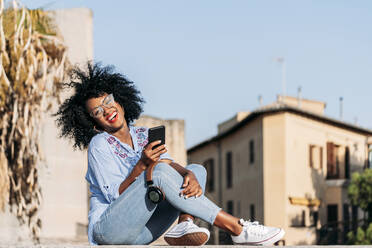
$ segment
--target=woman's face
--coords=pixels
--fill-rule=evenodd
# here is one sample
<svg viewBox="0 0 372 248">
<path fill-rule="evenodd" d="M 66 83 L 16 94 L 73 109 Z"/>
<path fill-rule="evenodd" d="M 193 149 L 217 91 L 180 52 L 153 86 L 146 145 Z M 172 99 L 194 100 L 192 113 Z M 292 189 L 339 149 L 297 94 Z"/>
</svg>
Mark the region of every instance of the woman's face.
<svg viewBox="0 0 372 248">
<path fill-rule="evenodd" d="M 96 98 L 91 98 L 86 101 L 86 110 L 94 119 L 98 126 L 97 129 L 101 129 L 109 133 L 114 133 L 118 131 L 123 128 L 126 123 L 124 116 L 124 110 L 121 105 L 116 102 L 115 101 L 112 94 L 106 94 Z"/>
</svg>

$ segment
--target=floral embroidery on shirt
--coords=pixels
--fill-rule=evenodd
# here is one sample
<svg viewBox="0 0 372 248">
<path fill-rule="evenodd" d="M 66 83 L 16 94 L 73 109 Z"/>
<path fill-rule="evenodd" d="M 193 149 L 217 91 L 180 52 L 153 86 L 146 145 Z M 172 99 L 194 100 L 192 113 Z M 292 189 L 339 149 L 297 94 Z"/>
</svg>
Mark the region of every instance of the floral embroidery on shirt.
<svg viewBox="0 0 372 248">
<path fill-rule="evenodd" d="M 142 127 L 136 129 L 136 133 L 145 132 L 146 130 L 146 128 Z"/>
<path fill-rule="evenodd" d="M 121 158 L 126 159 L 128 160 L 130 164 L 137 163 L 138 159 L 139 158 L 133 157 L 131 156 L 131 152 L 124 148 L 122 146 L 119 141 L 112 136 L 111 136 L 107 138 L 107 141 L 110 145 L 114 152 L 114 154 L 118 155 Z M 135 128 L 135 134 L 138 146 L 138 149 L 137 153 L 141 153 L 143 149 L 148 143 L 148 129 L 144 127 L 138 127 L 140 128 Z"/>
<path fill-rule="evenodd" d="M 107 140 L 110 145 L 113 149 L 115 154 L 119 156 L 124 159 L 128 157 L 128 156 L 125 152 L 121 145 L 120 146 L 120 142 L 115 139 L 115 138 L 111 136 L 107 138 Z"/>
<path fill-rule="evenodd" d="M 115 138 L 111 136 L 107 139 L 107 140 L 109 144 L 113 144 L 115 142 Z"/>
<path fill-rule="evenodd" d="M 148 141 L 147 129 L 145 128 L 138 128 L 136 131 L 137 141 L 138 145 L 142 148 L 147 145 Z"/>
</svg>

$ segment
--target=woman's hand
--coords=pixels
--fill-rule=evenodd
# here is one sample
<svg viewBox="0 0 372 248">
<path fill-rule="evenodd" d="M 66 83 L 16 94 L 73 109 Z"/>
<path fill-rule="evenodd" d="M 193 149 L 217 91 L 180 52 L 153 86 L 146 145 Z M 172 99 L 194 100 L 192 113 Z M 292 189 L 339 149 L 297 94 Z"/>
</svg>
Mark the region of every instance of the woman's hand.
<svg viewBox="0 0 372 248">
<path fill-rule="evenodd" d="M 160 155 L 166 153 L 167 151 L 166 147 L 165 145 L 161 145 L 158 147 L 154 149 L 152 148 L 155 146 L 161 143 L 160 139 L 159 141 L 155 141 L 145 146 L 144 150 L 142 152 L 141 159 L 140 159 L 146 166 L 147 167 L 159 161 L 160 157 Z"/>
<path fill-rule="evenodd" d="M 181 196 L 183 196 L 186 198 L 192 197 L 193 196 L 197 197 L 201 196 L 203 192 L 201 187 L 194 174 L 192 171 L 188 171 L 184 176 L 184 182 L 182 186 L 185 189 L 181 191 Z"/>
</svg>

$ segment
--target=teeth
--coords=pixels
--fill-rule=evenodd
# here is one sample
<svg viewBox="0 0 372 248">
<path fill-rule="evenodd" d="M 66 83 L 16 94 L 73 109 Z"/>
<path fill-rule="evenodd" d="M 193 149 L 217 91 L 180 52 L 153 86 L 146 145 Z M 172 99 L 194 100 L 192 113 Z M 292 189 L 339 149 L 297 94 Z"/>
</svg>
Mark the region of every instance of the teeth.
<svg viewBox="0 0 372 248">
<path fill-rule="evenodd" d="M 118 112 L 114 112 L 109 118 L 110 121 L 114 119 L 116 117 L 117 113 Z"/>
</svg>

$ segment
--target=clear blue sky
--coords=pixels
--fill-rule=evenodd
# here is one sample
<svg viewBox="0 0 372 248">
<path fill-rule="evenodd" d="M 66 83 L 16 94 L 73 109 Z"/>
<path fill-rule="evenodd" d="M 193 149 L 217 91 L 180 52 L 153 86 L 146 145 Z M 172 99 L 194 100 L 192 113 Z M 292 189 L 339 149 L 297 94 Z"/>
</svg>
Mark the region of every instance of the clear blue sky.
<svg viewBox="0 0 372 248">
<path fill-rule="evenodd" d="M 119 70 L 136 83 L 146 101 L 145 114 L 166 118 L 177 118 L 186 120 L 186 138 L 188 147 L 196 144 L 217 133 L 217 124 L 234 115 L 237 111 L 252 110 L 258 107 L 258 95 L 262 95 L 264 105 L 275 101 L 277 93 L 281 93 L 281 66 L 272 60 L 279 56 L 285 57 L 287 70 L 287 94 L 296 96 L 298 86 L 302 86 L 303 97 L 327 102 L 326 112 L 328 116 L 339 118 L 339 96 L 344 97 L 344 121 L 354 123 L 356 118 L 359 125 L 372 129 L 372 28 L 372 1 L 350 1 L 332 0 L 326 1 L 288 0 L 231 0 L 227 1 L 213 0 L 196 1 L 188 0 L 151 1 L 45 0 L 23 0 L 23 4 L 30 8 L 43 7 L 48 10 L 61 8 L 86 7 L 92 9 L 94 16 L 94 56 L 96 60 L 115 65 Z"/>
</svg>

